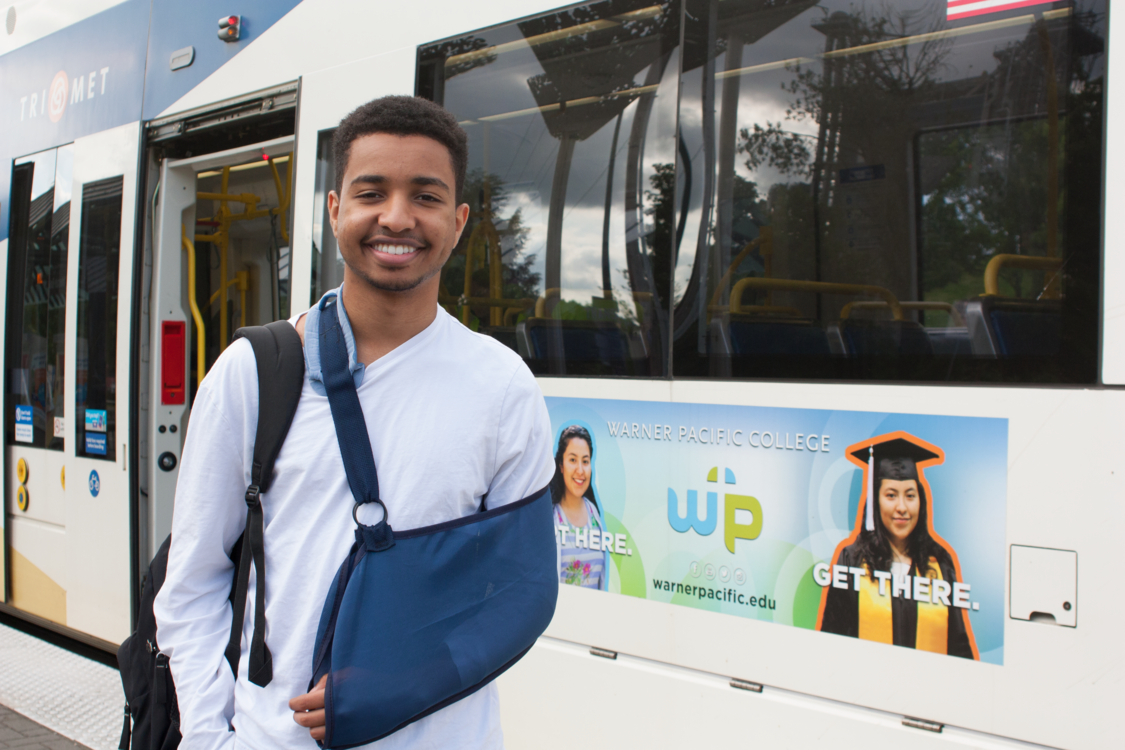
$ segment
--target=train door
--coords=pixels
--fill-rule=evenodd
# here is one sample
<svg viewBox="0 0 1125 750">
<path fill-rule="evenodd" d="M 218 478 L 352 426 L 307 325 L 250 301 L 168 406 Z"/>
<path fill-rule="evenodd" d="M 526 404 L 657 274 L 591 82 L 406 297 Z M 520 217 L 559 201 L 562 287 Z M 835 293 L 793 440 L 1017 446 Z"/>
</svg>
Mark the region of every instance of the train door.
<svg viewBox="0 0 1125 750">
<path fill-rule="evenodd" d="M 129 353 L 133 256 L 139 126 L 129 125 L 80 139 L 71 144 L 18 159 L 13 164 L 13 210 L 7 269 L 5 396 L 6 604 L 49 625 L 62 626 L 96 640 L 118 644 L 130 631 L 130 504 L 128 474 L 129 436 Z"/>
<path fill-rule="evenodd" d="M 142 536 L 142 557 L 147 560 L 171 530 L 173 502 L 181 452 L 192 400 L 208 369 L 229 344 L 236 329 L 248 325 L 259 325 L 289 316 L 289 211 L 291 194 L 293 137 L 287 136 L 206 155 L 162 160 L 153 211 L 155 223 L 150 320 L 152 362 L 147 423 L 141 427 L 150 436 L 145 471 L 149 504 Z"/>
</svg>

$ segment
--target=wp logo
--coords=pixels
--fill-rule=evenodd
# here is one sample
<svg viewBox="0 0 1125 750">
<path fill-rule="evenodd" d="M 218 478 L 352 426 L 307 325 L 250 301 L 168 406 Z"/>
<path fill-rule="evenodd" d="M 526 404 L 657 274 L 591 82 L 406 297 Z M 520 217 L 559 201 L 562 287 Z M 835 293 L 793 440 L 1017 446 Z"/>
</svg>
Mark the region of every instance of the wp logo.
<svg viewBox="0 0 1125 750">
<path fill-rule="evenodd" d="M 761 534 L 763 520 L 761 505 L 755 497 L 726 493 L 724 497 L 724 538 L 727 549 L 734 554 L 736 539 L 754 540 Z M 700 518 L 697 490 L 687 490 L 686 516 L 679 516 L 678 497 L 673 488 L 668 488 L 667 498 L 669 523 L 673 530 L 679 533 L 686 533 L 693 528 L 700 536 L 709 536 L 715 531 L 718 521 L 718 491 L 706 491 L 705 514 Z M 724 468 L 725 485 L 736 484 L 735 476 L 731 468 Z M 709 483 L 718 483 L 718 467 L 713 467 L 706 477 Z M 750 522 L 746 522 L 746 515 L 750 515 Z"/>
</svg>

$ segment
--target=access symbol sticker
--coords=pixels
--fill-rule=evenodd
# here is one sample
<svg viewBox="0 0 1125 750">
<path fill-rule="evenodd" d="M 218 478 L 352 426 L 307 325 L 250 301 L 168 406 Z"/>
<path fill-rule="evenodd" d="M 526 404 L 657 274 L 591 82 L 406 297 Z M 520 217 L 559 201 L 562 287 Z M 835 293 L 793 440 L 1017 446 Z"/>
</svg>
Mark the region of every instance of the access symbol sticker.
<svg viewBox="0 0 1125 750">
<path fill-rule="evenodd" d="M 92 496 L 97 497 L 100 491 L 100 478 L 96 470 L 92 470 L 89 476 L 89 489 Z"/>
<path fill-rule="evenodd" d="M 34 442 L 33 414 L 33 410 L 31 406 L 23 406 L 17 405 L 15 408 L 15 440 L 18 442 L 30 443 Z"/>
</svg>

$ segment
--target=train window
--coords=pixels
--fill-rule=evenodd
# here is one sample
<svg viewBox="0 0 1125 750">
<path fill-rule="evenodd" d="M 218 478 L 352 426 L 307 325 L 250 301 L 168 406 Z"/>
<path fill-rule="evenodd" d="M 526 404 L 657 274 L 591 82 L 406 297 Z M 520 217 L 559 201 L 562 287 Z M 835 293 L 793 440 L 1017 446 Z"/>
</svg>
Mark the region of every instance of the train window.
<svg viewBox="0 0 1125 750">
<path fill-rule="evenodd" d="M 13 168 L 11 226 L 9 252 L 8 364 L 11 387 L 6 411 L 6 440 L 62 451 L 65 409 L 64 386 L 64 358 L 67 266 L 73 151 L 73 145 L 69 145 L 16 160 Z"/>
<path fill-rule="evenodd" d="M 954 6 L 941 0 L 781 2 L 686 0 L 683 64 L 680 124 L 686 152 L 678 173 L 690 195 L 687 225 L 675 264 L 672 320 L 674 373 L 678 376 L 943 381 L 1092 382 L 1096 376 L 1106 3 L 1101 0 L 1024 4 L 1013 10 L 956 17 Z"/>
<path fill-rule="evenodd" d="M 335 172 L 332 154 L 332 141 L 334 130 L 320 132 L 318 139 L 314 194 L 313 241 L 313 253 L 310 304 L 315 304 L 326 292 L 339 286 L 343 282 L 344 262 L 338 249 L 328 214 L 327 201 L 328 193 L 335 188 Z"/>
<path fill-rule="evenodd" d="M 470 138 L 470 167 L 464 195 L 472 214 L 460 244 L 442 272 L 440 302 L 459 320 L 517 350 L 536 374 L 662 376 L 668 372 L 667 308 L 673 243 L 680 16 L 679 3 L 611 0 L 573 7 L 425 46 L 419 50 L 418 94 L 439 102 L 456 115 Z"/>
<path fill-rule="evenodd" d="M 85 184 L 82 197 L 82 215 L 79 239 L 79 261 L 76 370 L 76 437 L 79 455 L 115 460 L 117 327 L 118 315 L 118 276 L 122 210 L 123 177 L 117 177 Z"/>
</svg>

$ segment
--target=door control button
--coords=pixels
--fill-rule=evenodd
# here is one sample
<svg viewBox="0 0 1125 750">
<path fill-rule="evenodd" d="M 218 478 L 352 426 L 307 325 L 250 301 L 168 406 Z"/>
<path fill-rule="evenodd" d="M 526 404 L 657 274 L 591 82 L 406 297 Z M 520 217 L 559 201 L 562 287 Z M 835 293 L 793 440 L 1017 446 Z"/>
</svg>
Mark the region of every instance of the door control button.
<svg viewBox="0 0 1125 750">
<path fill-rule="evenodd" d="M 177 464 L 177 458 L 172 452 L 163 452 L 158 458 L 158 465 L 160 469 L 167 472 L 173 470 Z"/>
</svg>

